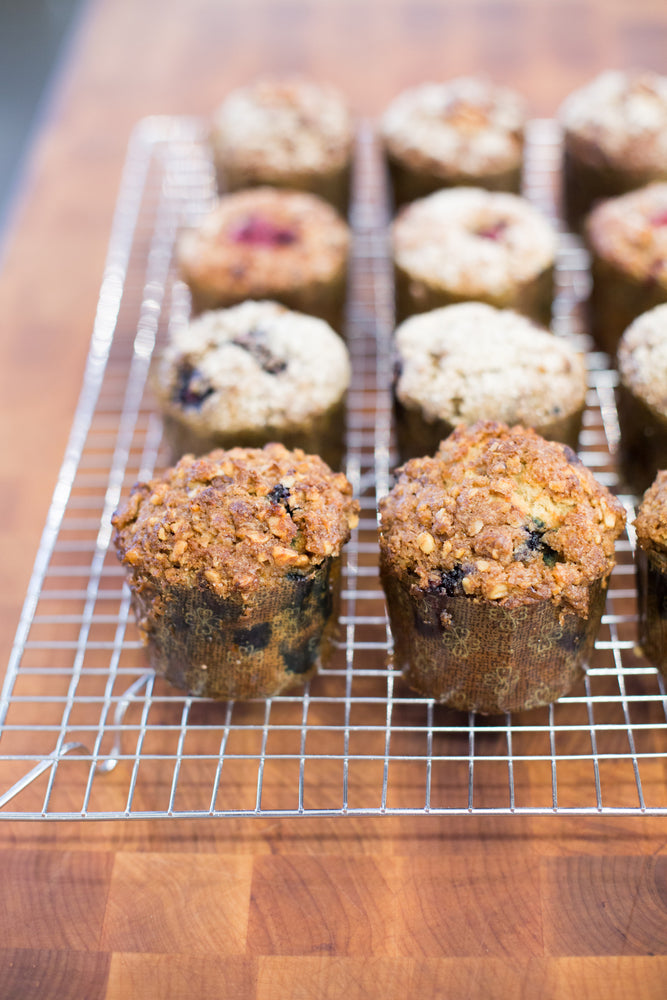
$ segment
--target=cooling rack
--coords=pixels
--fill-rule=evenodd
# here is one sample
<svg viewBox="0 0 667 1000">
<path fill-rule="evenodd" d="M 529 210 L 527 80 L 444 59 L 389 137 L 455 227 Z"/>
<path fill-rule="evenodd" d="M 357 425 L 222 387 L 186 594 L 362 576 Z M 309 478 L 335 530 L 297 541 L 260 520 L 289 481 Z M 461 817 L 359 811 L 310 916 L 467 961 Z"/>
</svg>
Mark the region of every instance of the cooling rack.
<svg viewBox="0 0 667 1000">
<path fill-rule="evenodd" d="M 386 184 L 369 123 L 359 129 L 352 222 L 355 234 L 346 329 L 354 373 L 348 402 L 346 471 L 360 500 L 363 515 L 344 556 L 341 641 L 329 665 L 301 691 L 262 701 L 220 703 L 183 696 L 148 671 L 119 566 L 110 547 L 110 515 L 132 484 L 165 465 L 160 423 L 147 384 L 152 352 L 188 314 L 190 298 L 174 272 L 173 245 L 180 227 L 198 220 L 212 202 L 214 179 L 200 121 L 180 118 L 152 118 L 139 123 L 128 149 L 80 399 L 34 567 L 0 699 L 0 819 L 112 819 L 182 817 L 415 814 L 667 814 L 667 698 L 662 679 L 637 651 L 632 533 L 621 540 L 600 634 L 585 679 L 554 706 L 491 719 L 452 712 L 410 692 L 391 664 L 391 643 L 377 571 L 376 505 L 389 488 L 395 460 L 390 395 L 393 292 L 387 249 Z M 618 438 L 613 375 L 604 356 L 590 351 L 579 306 L 587 291 L 587 258 L 577 239 L 564 232 L 560 236 L 553 329 L 587 351 L 590 381 L 580 455 L 603 483 L 617 490 L 614 456 Z M 559 135 L 554 121 L 532 121 L 528 134 L 525 194 L 556 222 Z M 621 495 L 631 520 L 634 497 Z"/>
</svg>

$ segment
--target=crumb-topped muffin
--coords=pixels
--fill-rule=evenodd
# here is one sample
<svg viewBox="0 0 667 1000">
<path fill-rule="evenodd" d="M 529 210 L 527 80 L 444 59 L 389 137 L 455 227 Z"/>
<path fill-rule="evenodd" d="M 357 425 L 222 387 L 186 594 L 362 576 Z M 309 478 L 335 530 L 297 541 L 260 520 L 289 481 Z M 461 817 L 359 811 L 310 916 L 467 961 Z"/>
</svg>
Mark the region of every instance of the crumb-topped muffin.
<svg viewBox="0 0 667 1000">
<path fill-rule="evenodd" d="M 165 432 L 174 461 L 187 452 L 200 455 L 217 447 L 258 446 L 274 441 L 318 455 L 334 468 L 340 468 L 344 449 L 345 397 L 350 378 L 349 352 L 343 341 L 323 320 L 290 310 L 274 302 L 247 302 L 237 306 L 203 313 L 184 327 L 174 331 L 154 370 L 152 385 L 163 415 Z"/>
<path fill-rule="evenodd" d="M 397 318 L 401 320 L 412 314 L 467 300 L 478 300 L 502 308 L 511 308 L 549 325 L 553 292 L 553 272 L 556 248 L 556 235 L 550 223 L 526 200 L 512 194 L 462 187 L 438 191 L 403 208 L 392 225 L 393 256 L 395 268 Z"/>
<path fill-rule="evenodd" d="M 603 73 L 568 97 L 562 106 L 559 115 L 563 129 L 564 205 L 566 217 L 576 227 L 597 200 L 617 196 L 654 181 L 667 179 L 667 77 L 645 70 L 611 71 Z"/>
<path fill-rule="evenodd" d="M 228 94 L 213 118 L 211 137 L 214 159 L 221 188 L 230 191 L 252 186 L 268 185 L 312 192 L 332 203 L 344 215 L 347 209 L 353 140 L 353 127 L 350 114 L 342 95 L 333 87 L 300 77 L 263 77 Z"/>
<path fill-rule="evenodd" d="M 394 333 L 395 375 L 394 389 L 398 445 L 401 460 L 433 453 L 457 425 L 488 419 L 531 427 L 548 439 L 561 441 L 576 449 L 585 403 L 587 380 L 584 359 L 565 341 L 512 310 L 499 310 L 478 301 L 444 307 L 409 318 Z"/>
<path fill-rule="evenodd" d="M 498 86 L 483 78 L 464 76 L 441 83 L 429 83 L 406 90 L 392 101 L 381 119 L 381 135 L 392 178 L 395 200 L 399 205 L 427 195 L 441 188 L 457 185 L 478 186 L 493 190 L 519 192 L 520 188 L 526 109 L 523 99 L 511 89 Z"/>
<path fill-rule="evenodd" d="M 661 470 L 645 494 L 634 522 L 637 540 L 636 557 L 636 570 L 639 624 L 639 642 L 644 654 L 660 671 L 663 675 L 667 676 L 667 471 Z"/>
<path fill-rule="evenodd" d="M 636 317 L 655 306 L 667 301 L 667 182 L 651 184 L 643 188 L 601 203 L 588 215 L 585 228 L 586 238 L 591 254 L 592 287 L 590 301 L 590 319 L 593 336 L 601 348 L 613 356 L 624 331 Z"/>
<path fill-rule="evenodd" d="M 134 487 L 125 505 L 113 517 L 115 549 L 128 574 L 133 608 L 153 669 L 190 694 L 222 699 L 268 697 L 305 680 L 328 655 L 336 624 L 336 602 L 341 550 L 357 520 L 358 505 L 343 474 L 334 474 L 320 458 L 272 444 L 260 449 L 217 450 L 199 459 L 187 455 L 161 477 Z"/>
<path fill-rule="evenodd" d="M 275 299 L 290 308 L 326 319 L 339 333 L 342 327 L 350 233 L 347 225 L 332 206 L 313 194 L 259 187 L 224 196 L 199 226 L 183 233 L 178 243 L 177 254 L 182 277 L 189 286 L 196 311 L 233 305 L 249 299 Z"/>
<path fill-rule="evenodd" d="M 564 694 L 580 675 L 593 646 L 614 561 L 614 542 L 624 526 L 624 509 L 565 445 L 544 440 L 532 430 L 482 421 L 469 428 L 458 428 L 441 446 L 435 457 L 410 460 L 400 471 L 397 483 L 380 505 L 380 565 L 394 641 L 397 666 L 405 669 L 408 682 L 421 693 L 456 708 L 491 714 L 547 704 Z"/>
<path fill-rule="evenodd" d="M 617 402 L 620 431 L 620 464 L 624 479 L 634 492 L 640 494 L 651 485 L 659 469 L 667 469 L 667 304 L 663 304 L 643 314 L 634 321 L 621 337 L 617 357 L 619 380 Z"/>
</svg>

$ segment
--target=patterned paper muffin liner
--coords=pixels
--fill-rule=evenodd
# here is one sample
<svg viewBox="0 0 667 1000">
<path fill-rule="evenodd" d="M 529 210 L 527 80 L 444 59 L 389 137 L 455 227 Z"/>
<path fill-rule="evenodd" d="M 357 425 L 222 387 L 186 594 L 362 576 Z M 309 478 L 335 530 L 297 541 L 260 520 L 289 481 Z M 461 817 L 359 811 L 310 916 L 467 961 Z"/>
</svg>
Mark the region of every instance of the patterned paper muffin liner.
<svg viewBox="0 0 667 1000">
<path fill-rule="evenodd" d="M 623 478 L 632 491 L 638 495 L 644 492 L 652 483 L 658 470 L 667 468 L 667 420 L 641 400 L 621 382 L 617 389 L 617 402 L 620 430 L 619 463 Z"/>
<path fill-rule="evenodd" d="M 152 668 L 176 686 L 191 695 L 217 699 L 243 699 L 274 696 L 287 689 L 304 683 L 329 656 L 333 646 L 337 626 L 340 582 L 340 556 L 326 560 L 307 576 L 289 575 L 277 585 L 258 592 L 248 601 L 220 597 L 204 585 L 197 589 L 165 585 L 160 593 L 132 590 L 132 602 Z"/>
<path fill-rule="evenodd" d="M 444 187 L 461 186 L 470 186 L 481 187 L 487 190 L 519 194 L 521 188 L 522 168 L 520 163 L 514 167 L 491 173 L 473 175 L 462 173 L 448 177 L 413 166 L 408 159 L 400 160 L 388 153 L 387 158 L 395 208 L 429 195 Z"/>
<path fill-rule="evenodd" d="M 592 653 L 605 601 L 606 581 L 599 581 L 591 586 L 588 618 L 571 613 L 561 616 L 562 610 L 549 600 L 514 608 L 506 608 L 493 601 L 415 590 L 384 567 L 381 571 L 394 643 L 395 666 L 404 670 L 409 685 L 422 694 L 455 709 L 490 715 L 519 711 L 549 704 L 568 692 L 584 672 L 584 666 Z"/>
<path fill-rule="evenodd" d="M 411 458 L 434 454 L 442 441 L 454 431 L 456 425 L 444 420 L 427 421 L 419 410 L 404 406 L 399 400 L 394 398 L 394 409 L 399 457 L 401 462 L 405 462 Z M 576 451 L 582 424 L 584 406 L 571 414 L 542 425 L 531 425 L 539 434 L 549 440 L 561 442 Z"/>
</svg>

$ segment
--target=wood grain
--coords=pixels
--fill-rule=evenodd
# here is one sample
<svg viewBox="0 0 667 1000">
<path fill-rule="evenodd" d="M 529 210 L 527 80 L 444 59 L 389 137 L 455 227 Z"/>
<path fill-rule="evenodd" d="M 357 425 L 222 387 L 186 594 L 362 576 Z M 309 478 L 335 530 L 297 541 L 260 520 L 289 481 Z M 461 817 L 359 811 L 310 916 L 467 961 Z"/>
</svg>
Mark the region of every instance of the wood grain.
<svg viewBox="0 0 667 1000">
<path fill-rule="evenodd" d="M 667 825 L 649 817 L 420 817 L 91 823 L 0 823 L 0 994 L 3 1000 L 166 997 L 299 998 L 439 996 L 458 997 L 662 998 L 667 970 Z M 480 69 L 526 93 L 535 115 L 553 115 L 564 95 L 603 68 L 640 64 L 666 71 L 667 11 L 662 0 L 637 0 L 631 5 L 603 0 L 451 0 L 247 0 L 242 4 L 212 0 L 96 0 L 88 4 L 52 89 L 6 238 L 0 280 L 0 411 L 5 432 L 0 473 L 0 639 L 6 661 L 79 391 L 123 158 L 131 128 L 146 113 L 208 114 L 228 88 L 264 70 L 300 70 L 340 85 L 359 114 L 376 115 L 402 86 Z M 411 802 L 414 768 L 393 773 L 389 793 L 396 805 Z M 377 775 L 362 767 L 350 776 L 350 795 L 362 803 L 377 786 Z M 280 772 L 266 776 L 266 794 L 279 804 L 293 792 L 293 782 Z M 318 795 L 324 804 L 336 804 L 340 777 L 322 766 Z M 581 776 L 574 767 L 558 776 L 563 801 L 576 802 Z M 103 793 L 121 809 L 127 791 L 126 774 L 111 774 Z M 633 794 L 632 779 L 611 771 L 602 780 L 620 799 Z M 147 807 L 165 793 L 159 779 L 148 774 L 140 792 Z M 517 794 L 530 796 L 542 777 L 529 767 L 517 779 Z M 662 762 L 650 770 L 649 786 L 665 787 Z M 434 795 L 450 795 L 446 776 L 434 773 Z M 75 787 L 65 781 L 57 793 L 68 803 Z M 493 796 L 493 783 L 480 778 L 480 794 Z"/>
</svg>

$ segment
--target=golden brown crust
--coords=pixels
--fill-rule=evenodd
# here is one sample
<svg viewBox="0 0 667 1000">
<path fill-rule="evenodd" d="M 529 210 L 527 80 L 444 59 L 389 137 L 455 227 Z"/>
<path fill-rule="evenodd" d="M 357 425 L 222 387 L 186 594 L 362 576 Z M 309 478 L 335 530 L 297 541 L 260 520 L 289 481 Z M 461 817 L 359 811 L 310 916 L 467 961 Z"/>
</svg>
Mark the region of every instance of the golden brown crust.
<svg viewBox="0 0 667 1000">
<path fill-rule="evenodd" d="M 637 513 L 634 524 L 637 536 L 637 540 L 641 547 L 647 551 L 656 550 L 667 555 L 667 471 L 658 471 L 655 481 L 646 492 Z"/>
<path fill-rule="evenodd" d="M 291 452 L 278 443 L 259 449 L 216 450 L 201 458 L 186 455 L 160 478 L 135 486 L 126 504 L 113 517 L 117 552 L 139 586 L 203 587 L 224 598 L 233 596 L 246 601 L 259 589 L 284 579 L 287 574 L 306 575 L 327 558 L 338 555 L 357 520 L 358 503 L 352 498 L 352 488 L 343 474 L 334 474 L 321 459 L 298 450 Z"/>
<path fill-rule="evenodd" d="M 614 268 L 623 276 L 637 282 L 650 282 L 645 291 L 647 295 L 660 291 L 663 297 L 667 292 L 667 182 L 656 182 L 640 189 L 602 202 L 590 214 L 586 222 L 586 239 L 594 256 Z M 654 303 L 647 299 L 646 309 Z"/>
<path fill-rule="evenodd" d="M 488 599 L 511 608 L 550 598 L 565 609 L 586 616 L 591 582 L 607 579 L 613 566 L 614 541 L 622 531 L 625 517 L 621 503 L 600 485 L 567 446 L 545 440 L 531 430 L 490 422 L 480 422 L 468 428 L 458 428 L 442 445 L 434 458 L 413 459 L 402 468 L 397 484 L 381 504 L 381 545 L 383 562 L 399 577 L 411 579 L 416 588 Z"/>
</svg>

